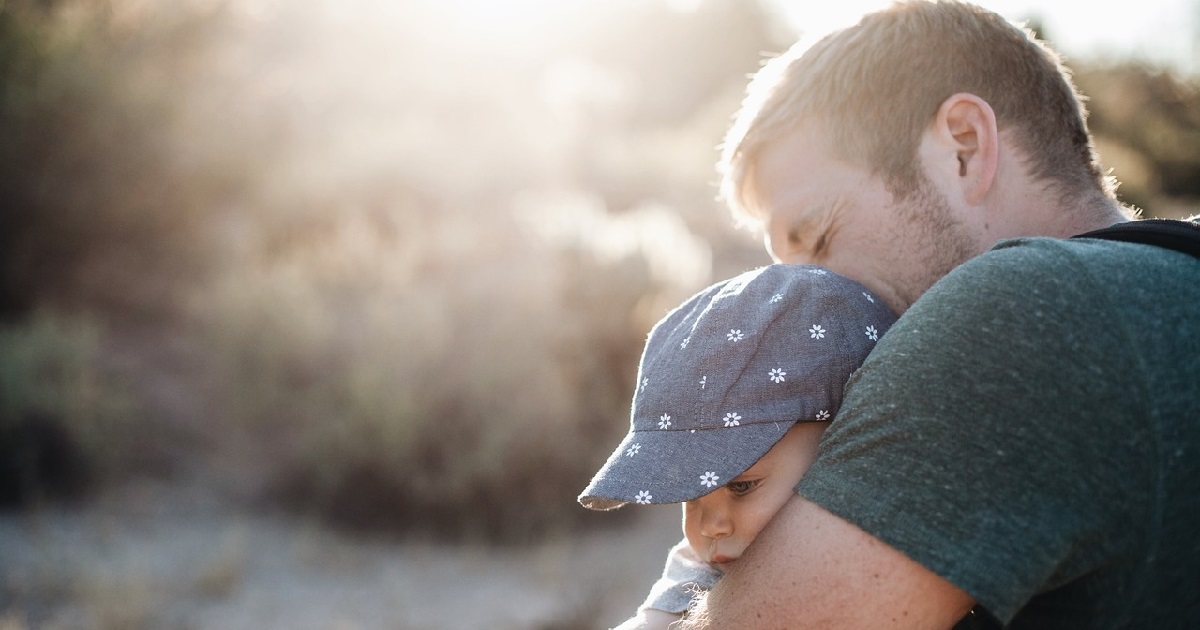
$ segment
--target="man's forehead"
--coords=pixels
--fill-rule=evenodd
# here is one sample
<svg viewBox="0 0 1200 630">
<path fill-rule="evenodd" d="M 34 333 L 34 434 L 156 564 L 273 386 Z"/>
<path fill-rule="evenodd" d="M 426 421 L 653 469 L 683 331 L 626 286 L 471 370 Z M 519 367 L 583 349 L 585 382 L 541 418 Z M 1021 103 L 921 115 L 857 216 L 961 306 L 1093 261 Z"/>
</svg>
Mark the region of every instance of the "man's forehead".
<svg viewBox="0 0 1200 630">
<path fill-rule="evenodd" d="M 757 231 L 761 231 L 767 218 L 767 212 L 764 208 L 757 181 L 757 170 L 754 162 L 747 162 L 744 168 L 740 185 L 737 195 L 736 203 L 738 208 L 739 222 L 742 226 Z"/>
<path fill-rule="evenodd" d="M 820 119 L 809 119 L 808 122 L 793 124 L 752 146 L 746 146 L 742 158 L 734 202 L 739 225 L 757 233 L 765 233 L 780 212 L 793 216 L 828 205 L 832 184 L 829 180 L 832 165 L 845 165 L 845 161 L 833 148 L 827 126 Z"/>
<path fill-rule="evenodd" d="M 748 171 L 744 196 L 748 214 L 762 222 L 768 222 L 773 214 L 783 210 L 794 212 L 804 206 L 818 204 L 830 191 L 835 182 L 828 180 L 833 171 L 832 166 L 839 161 L 821 148 L 807 143 L 801 138 L 781 139 L 763 150 L 753 168 Z"/>
</svg>

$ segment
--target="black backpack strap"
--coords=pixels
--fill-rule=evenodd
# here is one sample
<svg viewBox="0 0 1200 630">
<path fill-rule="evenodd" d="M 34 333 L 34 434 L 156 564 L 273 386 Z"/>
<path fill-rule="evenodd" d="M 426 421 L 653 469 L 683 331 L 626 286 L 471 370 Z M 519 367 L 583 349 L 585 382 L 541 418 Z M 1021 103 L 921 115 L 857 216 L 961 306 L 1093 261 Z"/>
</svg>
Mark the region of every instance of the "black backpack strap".
<svg viewBox="0 0 1200 630">
<path fill-rule="evenodd" d="M 1183 252 L 1200 258 L 1200 222 L 1165 219 L 1148 219 L 1120 223 L 1104 228 L 1077 235 L 1071 238 L 1092 238 L 1148 244 Z"/>
</svg>

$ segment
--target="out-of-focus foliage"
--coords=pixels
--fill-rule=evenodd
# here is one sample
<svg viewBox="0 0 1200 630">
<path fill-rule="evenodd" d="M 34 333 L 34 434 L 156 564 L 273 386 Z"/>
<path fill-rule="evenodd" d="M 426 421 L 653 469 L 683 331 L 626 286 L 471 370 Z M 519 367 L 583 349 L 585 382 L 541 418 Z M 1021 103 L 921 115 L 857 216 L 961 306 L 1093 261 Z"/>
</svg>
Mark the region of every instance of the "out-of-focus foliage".
<svg viewBox="0 0 1200 630">
<path fill-rule="evenodd" d="M 1151 215 L 1180 216 L 1200 212 L 1200 77 L 1182 77 L 1175 73 L 1136 63 L 1083 67 L 1076 77 L 1082 91 L 1090 96 L 1090 124 L 1095 131 L 1102 158 L 1122 182 L 1119 192 L 1122 199 L 1145 210 Z"/>
<path fill-rule="evenodd" d="M 65 0 L 53 3 L 7 2 L 1 8 L 4 80 L 0 174 L 4 198 L 3 307 L 16 320 L 38 304 L 103 313 L 129 340 L 140 326 L 167 327 L 191 349 L 180 376 L 193 399 L 202 393 L 203 421 L 188 424 L 211 449 L 191 452 L 218 482 L 345 525 L 503 540 L 528 540 L 595 516 L 574 505 L 574 497 L 625 430 L 638 353 L 650 322 L 708 280 L 766 260 L 755 243 L 735 235 L 711 187 L 716 143 L 762 50 L 770 48 L 764 17 L 753 3 L 719 0 L 681 14 L 657 2 L 597 3 L 519 24 L 482 23 L 447 3 L 418 0 L 388 2 L 150 2 Z"/>
<path fill-rule="evenodd" d="M 208 47 L 217 27 L 213 14 L 141 9 L 118 10 L 125 2 L 34 3 L 15 1 L 0 6 L 0 175 L 0 271 L 0 314 L 15 316 L 42 302 L 74 307 L 113 309 L 123 316 L 161 313 L 175 295 L 174 288 L 205 273 L 211 253 L 204 224 L 226 207 L 245 185 L 260 160 L 270 157 L 270 144 L 255 137 L 257 131 L 231 110 L 225 125 L 208 124 L 201 134 L 186 130 L 188 98 L 196 91 L 194 82 L 209 70 Z M 254 145 L 255 156 L 235 149 Z"/>
<path fill-rule="evenodd" d="M 1200 213 L 1200 76 L 1183 74 L 1179 70 L 1154 66 L 1139 60 L 1108 59 L 1104 60 L 1069 59 L 1075 82 L 1087 99 L 1088 122 L 1103 164 L 1121 183 L 1117 193 L 1120 200 L 1141 210 L 1144 218 L 1158 217 L 1178 218 Z M 1039 37 L 1053 42 L 1054 33 L 1046 31 L 1040 20 L 1034 17 L 1026 23 Z"/>
<path fill-rule="evenodd" d="M 0 327 L 0 506 L 26 505 L 48 499 L 73 497 L 104 478 L 118 473 L 140 458 L 137 447 L 146 436 L 126 390 L 98 365 L 100 336 L 97 324 L 87 319 L 62 317 L 40 312 L 23 324 Z"/>
<path fill-rule="evenodd" d="M 584 252 L 545 247 L 512 229 L 481 234 L 466 230 L 453 235 L 478 247 L 473 257 L 456 256 L 421 243 L 437 236 L 438 228 L 398 231 L 386 237 L 353 220 L 328 233 L 323 255 L 308 252 L 227 277 L 203 295 L 196 312 L 205 323 L 227 397 L 227 430 L 255 448 L 249 454 L 269 466 L 255 475 L 266 478 L 271 496 L 347 525 L 392 530 L 419 527 L 443 536 L 525 541 L 588 516 L 572 502 L 606 449 L 615 444 L 626 425 L 626 407 L 639 349 L 640 332 L 630 317 L 663 288 L 638 256 L 600 265 Z"/>
</svg>

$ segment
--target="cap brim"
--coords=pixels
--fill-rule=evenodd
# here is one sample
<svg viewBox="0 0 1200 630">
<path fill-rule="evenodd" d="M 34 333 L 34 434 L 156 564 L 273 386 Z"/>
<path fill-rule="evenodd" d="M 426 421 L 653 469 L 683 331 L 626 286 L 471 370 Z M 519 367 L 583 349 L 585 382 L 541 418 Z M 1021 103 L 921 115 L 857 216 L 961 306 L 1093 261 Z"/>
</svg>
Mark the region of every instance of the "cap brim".
<svg viewBox="0 0 1200 630">
<path fill-rule="evenodd" d="M 631 503 L 654 504 L 678 503 L 697 499 L 728 483 L 751 467 L 779 441 L 796 422 L 763 422 L 730 427 L 719 427 L 690 430 L 660 430 L 630 431 L 578 498 L 580 504 L 592 510 L 610 510 Z"/>
</svg>

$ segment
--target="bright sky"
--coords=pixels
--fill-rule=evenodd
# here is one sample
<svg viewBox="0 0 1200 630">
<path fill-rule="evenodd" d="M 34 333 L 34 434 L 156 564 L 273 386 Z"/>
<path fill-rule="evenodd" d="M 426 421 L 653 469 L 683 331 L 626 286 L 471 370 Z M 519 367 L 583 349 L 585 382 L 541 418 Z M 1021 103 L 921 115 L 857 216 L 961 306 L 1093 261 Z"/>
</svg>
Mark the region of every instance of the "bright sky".
<svg viewBox="0 0 1200 630">
<path fill-rule="evenodd" d="M 1014 20 L 1022 20 L 1039 15 L 1051 42 L 1069 58 L 1120 58 L 1132 56 L 1171 64 L 1187 73 L 1200 74 L 1200 0 L 1123 0 L 1100 2 L 1096 0 L 975 0 L 981 5 Z M 798 29 L 811 33 L 825 31 L 854 23 L 862 13 L 890 5 L 889 0 L 838 0 L 834 2 L 819 2 L 804 0 L 769 0 L 775 3 Z"/>
</svg>

